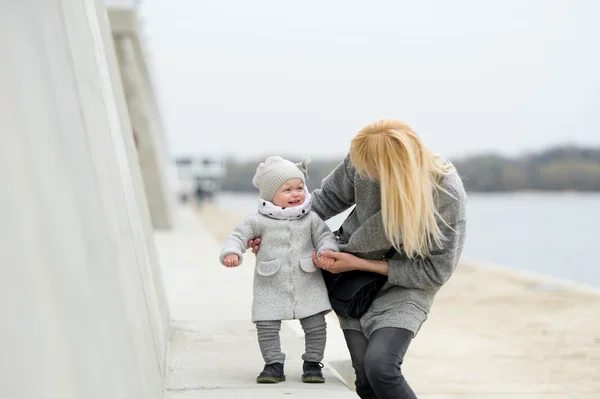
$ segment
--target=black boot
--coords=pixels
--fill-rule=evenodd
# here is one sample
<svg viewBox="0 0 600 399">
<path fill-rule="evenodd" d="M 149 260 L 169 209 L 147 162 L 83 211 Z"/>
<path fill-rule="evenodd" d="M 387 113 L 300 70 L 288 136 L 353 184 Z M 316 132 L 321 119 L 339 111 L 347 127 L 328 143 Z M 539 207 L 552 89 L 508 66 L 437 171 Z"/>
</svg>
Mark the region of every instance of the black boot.
<svg viewBox="0 0 600 399">
<path fill-rule="evenodd" d="M 319 362 L 311 362 L 305 361 L 303 365 L 303 369 L 302 382 L 307 383 L 324 383 L 325 379 L 322 373 L 323 364 Z"/>
<path fill-rule="evenodd" d="M 270 364 L 266 364 L 263 370 L 260 374 L 256 379 L 257 383 L 275 383 L 282 382 L 286 380 L 284 373 L 284 365 L 281 363 L 274 363 Z"/>
</svg>

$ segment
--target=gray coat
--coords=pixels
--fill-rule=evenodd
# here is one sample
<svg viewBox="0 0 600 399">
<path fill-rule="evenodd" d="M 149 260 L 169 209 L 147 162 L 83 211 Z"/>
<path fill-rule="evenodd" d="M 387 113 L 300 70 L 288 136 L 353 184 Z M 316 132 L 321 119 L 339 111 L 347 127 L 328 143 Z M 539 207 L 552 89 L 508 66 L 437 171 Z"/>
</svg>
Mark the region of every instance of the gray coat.
<svg viewBox="0 0 600 399">
<path fill-rule="evenodd" d="M 445 177 L 441 185 L 450 195 L 440 192 L 437 201 L 438 210 L 449 227 L 440 222 L 439 226 L 447 239 L 442 248 L 432 248 L 430 257 L 409 259 L 404 253 L 398 253 L 389 261 L 388 280 L 365 315 L 359 319 L 339 320 L 342 328 L 362 331 L 368 337 L 375 330 L 385 327 L 405 328 L 416 334 L 427 317 L 435 296 L 442 285 L 450 278 L 459 260 L 465 240 L 466 228 L 466 205 L 467 199 L 462 182 L 457 172 Z M 339 243 L 340 251 L 352 253 L 364 259 L 380 260 L 392 246 L 385 234 L 381 212 L 381 200 L 379 182 L 361 178 L 348 157 L 329 175 L 322 181 L 322 187 L 312 193 L 312 208 L 324 221 L 355 205 L 355 211 L 343 222 L 343 232 Z"/>
<path fill-rule="evenodd" d="M 337 241 L 328 227 L 313 211 L 301 218 L 292 220 L 273 219 L 257 212 L 249 216 L 235 228 L 226 240 L 220 256 L 221 264 L 225 256 L 233 253 L 239 255 L 241 262 L 249 240 L 258 237 L 262 238 L 261 248 L 256 258 L 253 287 L 252 321 L 302 319 L 326 311 L 330 311 L 331 307 L 321 271 L 313 264 L 312 254 L 315 250 L 319 252 L 326 249 L 338 252 Z"/>
</svg>

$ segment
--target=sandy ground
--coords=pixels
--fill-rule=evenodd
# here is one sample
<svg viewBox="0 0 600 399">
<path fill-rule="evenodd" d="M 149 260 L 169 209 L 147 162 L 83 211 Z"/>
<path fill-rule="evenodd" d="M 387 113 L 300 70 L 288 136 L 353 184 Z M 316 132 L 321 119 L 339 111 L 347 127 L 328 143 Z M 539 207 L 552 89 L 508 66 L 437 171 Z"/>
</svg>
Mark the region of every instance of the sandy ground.
<svg viewBox="0 0 600 399">
<path fill-rule="evenodd" d="M 560 398 L 579 399 L 600 399 L 600 291 L 542 276 L 517 272 L 470 262 L 463 262 L 450 280 L 441 290 L 427 321 L 411 346 L 403 367 L 406 376 L 417 393 L 426 397 L 455 398 L 503 398 L 509 396 L 516 399 Z M 353 378 L 347 351 L 335 319 L 331 317 L 330 322 L 327 360 L 351 386 Z M 198 208 L 205 226 L 220 243 L 243 216 L 219 209 L 210 204 Z"/>
</svg>

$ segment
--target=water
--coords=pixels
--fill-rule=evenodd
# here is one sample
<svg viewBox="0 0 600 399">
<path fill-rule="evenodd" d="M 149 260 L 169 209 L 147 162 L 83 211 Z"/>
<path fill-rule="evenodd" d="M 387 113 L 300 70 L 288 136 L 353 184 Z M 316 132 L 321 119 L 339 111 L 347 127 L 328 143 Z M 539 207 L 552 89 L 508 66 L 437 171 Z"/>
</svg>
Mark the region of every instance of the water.
<svg viewBox="0 0 600 399">
<path fill-rule="evenodd" d="M 469 194 L 468 213 L 467 239 L 463 254 L 464 259 L 483 261 L 511 268 L 536 272 L 594 286 L 600 287 L 600 194 L 562 193 L 520 193 L 516 194 Z M 250 213 L 256 210 L 256 197 L 250 194 L 239 194 L 222 193 L 216 198 L 216 202 L 220 207 L 242 213 Z M 329 220 L 328 225 L 333 229 L 338 228 L 348 212 Z"/>
</svg>

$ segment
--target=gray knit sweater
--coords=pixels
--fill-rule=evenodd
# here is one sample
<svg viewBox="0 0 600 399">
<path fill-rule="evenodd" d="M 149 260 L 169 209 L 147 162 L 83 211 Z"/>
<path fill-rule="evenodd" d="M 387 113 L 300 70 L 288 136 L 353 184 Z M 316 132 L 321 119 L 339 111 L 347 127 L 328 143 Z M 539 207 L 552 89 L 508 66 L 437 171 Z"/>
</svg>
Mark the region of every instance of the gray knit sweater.
<svg viewBox="0 0 600 399">
<path fill-rule="evenodd" d="M 359 319 L 340 319 L 341 328 L 362 331 L 368 338 L 374 330 L 385 327 L 405 328 L 416 334 L 427 317 L 435 296 L 442 285 L 450 278 L 459 260 L 465 240 L 466 228 L 466 205 L 467 199 L 462 182 L 457 172 L 444 177 L 441 185 L 450 195 L 440 191 L 437 202 L 438 210 L 449 227 L 442 223 L 438 224 L 447 238 L 442 248 L 433 248 L 429 257 L 409 259 L 404 253 L 398 253 L 389 261 L 388 280 L 377 296 L 367 313 Z M 355 205 L 355 211 L 343 222 L 343 233 L 340 239 L 339 246 L 341 251 L 348 252 L 365 259 L 380 260 L 392 246 L 385 234 L 381 212 L 381 200 L 379 183 L 370 179 L 361 179 L 348 157 L 329 175 L 323 180 L 321 188 L 312 193 L 313 209 L 324 221 Z"/>
<path fill-rule="evenodd" d="M 252 321 L 303 319 L 321 312 L 331 311 L 331 307 L 321 271 L 313 264 L 312 254 L 315 250 L 319 252 L 325 250 L 338 251 L 337 241 L 327 225 L 313 212 L 309 212 L 303 217 L 292 220 L 274 219 L 256 212 L 240 223 L 225 241 L 220 257 L 221 264 L 228 254 L 237 254 L 243 260 L 242 255 L 246 250 L 248 241 L 257 237 L 262 237 L 261 248 L 257 255 L 253 286 Z"/>
</svg>

